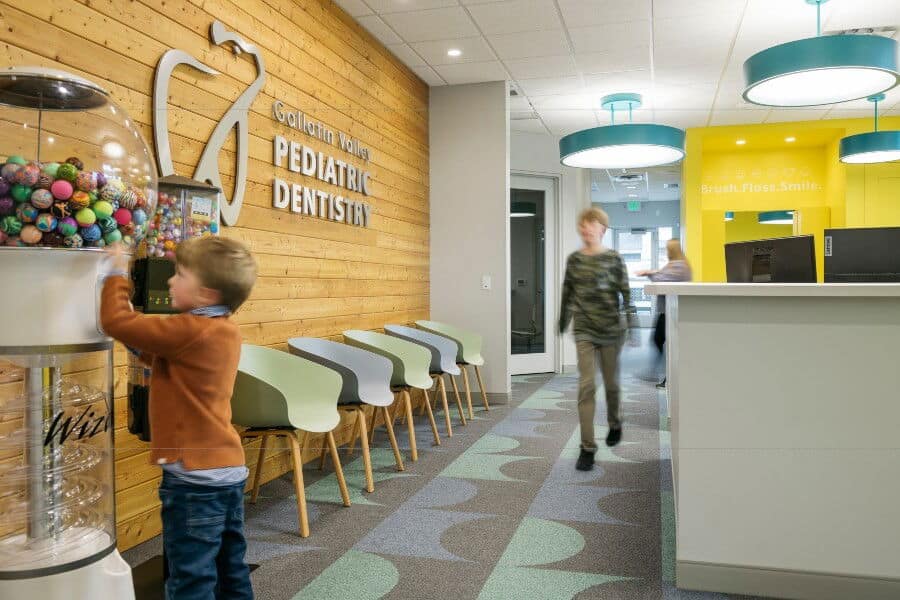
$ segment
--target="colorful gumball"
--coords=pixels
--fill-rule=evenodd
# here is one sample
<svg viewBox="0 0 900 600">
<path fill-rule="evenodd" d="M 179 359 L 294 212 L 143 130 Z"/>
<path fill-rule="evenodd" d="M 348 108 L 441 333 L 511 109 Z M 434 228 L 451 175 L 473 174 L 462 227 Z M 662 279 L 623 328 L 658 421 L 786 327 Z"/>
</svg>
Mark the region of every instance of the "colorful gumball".
<svg viewBox="0 0 900 600">
<path fill-rule="evenodd" d="M 138 199 L 133 189 L 129 188 L 124 191 L 119 199 L 120 206 L 130 210 L 134 210 L 137 206 Z"/>
<path fill-rule="evenodd" d="M 22 156 L 18 155 L 10 155 L 6 162 L 23 166 L 27 164 L 27 162 Z"/>
<path fill-rule="evenodd" d="M 218 223 L 214 222 L 212 222 L 209 227 L 212 234 L 217 234 L 218 232 L 219 227 Z"/>
<path fill-rule="evenodd" d="M 43 234 L 38 228 L 33 225 L 25 225 L 20 234 L 20 239 L 27 244 L 36 244 L 40 242 Z"/>
<path fill-rule="evenodd" d="M 1 231 L 0 232 L 0 245 L 4 245 L 5 244 L 9 237 L 5 232 Z"/>
<path fill-rule="evenodd" d="M 89 243 L 94 242 L 98 240 L 102 237 L 102 233 L 99 226 L 95 224 L 93 224 L 87 227 L 83 227 L 78 231 L 84 241 Z"/>
<path fill-rule="evenodd" d="M 35 221 L 35 225 L 40 231 L 45 233 L 53 231 L 57 226 L 57 219 L 49 213 L 40 213 Z"/>
<path fill-rule="evenodd" d="M 76 169 L 80 171 L 84 169 L 84 164 L 79 158 L 75 157 L 70 157 L 65 160 L 66 164 L 73 165 Z"/>
<path fill-rule="evenodd" d="M 134 210 L 132 214 L 132 218 L 133 222 L 137 225 L 143 225 L 147 220 L 147 216 L 143 209 L 138 209 Z"/>
<path fill-rule="evenodd" d="M 81 228 L 88 227 L 96 222 L 96 214 L 89 208 L 83 208 L 75 213 L 75 219 Z"/>
<path fill-rule="evenodd" d="M 22 221 L 15 216 L 9 215 L 0 220 L 0 230 L 1 230 L 10 236 L 16 236 L 21 232 L 23 225 Z"/>
<path fill-rule="evenodd" d="M 89 171 L 80 171 L 76 177 L 75 186 L 78 190 L 89 192 L 93 191 L 97 188 L 96 173 Z"/>
<path fill-rule="evenodd" d="M 164 249 L 167 251 L 174 251 L 176 247 L 175 241 L 171 240 L 166 240 L 164 243 Z"/>
<path fill-rule="evenodd" d="M 16 210 L 16 215 L 18 219 L 24 223 L 33 223 L 36 219 L 39 213 L 38 209 L 29 203 L 23 203 L 18 206 Z"/>
<path fill-rule="evenodd" d="M 64 238 L 64 246 L 72 248 L 79 248 L 83 246 L 83 240 L 79 234 L 75 233 L 74 235 L 68 236 Z"/>
<path fill-rule="evenodd" d="M 53 178 L 43 173 L 39 176 L 38 181 L 35 185 L 35 188 L 49 190 L 53 182 Z"/>
<path fill-rule="evenodd" d="M 78 224 L 74 219 L 70 217 L 66 217 L 58 221 L 57 229 L 59 233 L 65 236 L 70 236 L 78 232 Z"/>
<path fill-rule="evenodd" d="M 112 203 L 119 202 L 126 189 L 121 180 L 117 179 L 109 179 L 106 184 L 101 190 L 100 195 L 102 199 Z"/>
<path fill-rule="evenodd" d="M 50 188 L 50 190 L 54 197 L 59 200 L 67 200 L 72 197 L 74 189 L 71 183 L 62 179 L 60 179 L 53 182 Z"/>
<path fill-rule="evenodd" d="M 19 203 L 28 201 L 32 193 L 32 188 L 21 184 L 12 185 L 10 192 L 13 198 Z"/>
<path fill-rule="evenodd" d="M 111 217 L 98 217 L 97 223 L 104 235 L 116 230 L 118 227 L 118 223 Z"/>
<path fill-rule="evenodd" d="M 65 163 L 60 165 L 57 171 L 56 178 L 59 179 L 65 180 L 73 184 L 77 178 L 79 170 L 77 167 L 69 163 Z"/>
<path fill-rule="evenodd" d="M 4 179 L 0 178 L 0 197 L 7 196 L 10 191 L 10 184 Z"/>
<path fill-rule="evenodd" d="M 113 216 L 117 223 L 121 226 L 131 223 L 132 219 L 132 212 L 125 208 L 121 208 L 116 210 Z"/>
<path fill-rule="evenodd" d="M 15 173 L 14 178 L 14 182 L 25 186 L 32 187 L 37 184 L 41 173 L 39 168 L 35 163 L 31 163 L 24 166 Z"/>
<path fill-rule="evenodd" d="M 113 207 L 108 201 L 100 200 L 93 204 L 92 209 L 95 213 L 98 218 L 111 217 L 114 211 Z"/>
<path fill-rule="evenodd" d="M 64 239 L 62 235 L 56 232 L 51 232 L 47 233 L 44 233 L 41 242 L 43 246 L 50 247 L 59 247 L 63 246 Z"/>
<path fill-rule="evenodd" d="M 41 189 L 37 189 L 32 192 L 31 199 L 31 204 L 39 209 L 44 210 L 48 209 L 54 204 L 54 198 L 52 194 L 49 190 Z"/>
<path fill-rule="evenodd" d="M 79 210 L 88 207 L 90 204 L 90 197 L 88 193 L 81 191 L 75 191 L 69 201 L 74 210 Z"/>
<path fill-rule="evenodd" d="M 0 169 L 0 173 L 4 180 L 10 183 L 15 183 L 16 174 L 23 168 L 23 165 L 8 162 Z"/>
<path fill-rule="evenodd" d="M 53 179 L 56 179 L 59 166 L 60 163 L 52 162 L 44 164 L 42 168 L 42 172 Z"/>
<path fill-rule="evenodd" d="M 112 244 L 121 241 L 123 237 L 121 233 L 116 229 L 110 232 L 109 232 L 104 235 L 104 239 L 107 244 Z"/>
<path fill-rule="evenodd" d="M 5 216 L 15 213 L 15 201 L 9 196 L 0 198 L 0 216 Z"/>
<path fill-rule="evenodd" d="M 58 219 L 65 218 L 71 216 L 72 212 L 68 202 L 62 201 L 63 202 L 57 201 L 50 208 L 50 212 Z"/>
<path fill-rule="evenodd" d="M 100 189 L 107 185 L 107 179 L 104 173 L 98 171 L 96 174 L 96 178 L 97 188 Z"/>
<path fill-rule="evenodd" d="M 128 223 L 119 226 L 119 229 L 123 236 L 132 236 L 135 234 L 136 230 L 134 223 Z"/>
<path fill-rule="evenodd" d="M 6 240 L 5 245 L 11 247 L 22 247 L 26 245 L 18 236 L 11 236 Z"/>
</svg>

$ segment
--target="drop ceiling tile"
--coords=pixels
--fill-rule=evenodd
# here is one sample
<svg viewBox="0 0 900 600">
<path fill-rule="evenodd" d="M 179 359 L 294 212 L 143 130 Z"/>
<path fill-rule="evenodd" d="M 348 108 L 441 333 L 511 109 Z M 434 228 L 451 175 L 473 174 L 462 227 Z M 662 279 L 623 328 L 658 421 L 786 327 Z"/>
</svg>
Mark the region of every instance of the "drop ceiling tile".
<svg viewBox="0 0 900 600">
<path fill-rule="evenodd" d="M 409 46 L 405 44 L 395 45 L 387 46 L 388 50 L 389 50 L 409 67 L 425 66 L 426 61 L 420 56 Z"/>
<path fill-rule="evenodd" d="M 885 93 L 886 99 L 879 103 L 879 110 L 889 107 L 891 107 L 900 102 L 900 85 Z M 874 116 L 874 105 L 866 99 L 861 99 L 840 104 L 837 108 L 844 109 L 867 109 Z"/>
<path fill-rule="evenodd" d="M 650 69 L 650 51 L 649 46 L 641 46 L 607 52 L 575 54 L 575 61 L 581 73 L 588 75 L 616 72 L 631 70 Z"/>
<path fill-rule="evenodd" d="M 487 36 L 491 44 L 503 60 L 547 56 L 556 56 L 570 53 L 568 43 L 562 30 L 549 30 L 547 31 L 528 32 Z"/>
<path fill-rule="evenodd" d="M 532 102 L 535 109 L 539 111 L 552 110 L 567 110 L 592 111 L 599 107 L 599 102 L 592 95 L 582 93 L 580 94 L 571 94 L 540 96 L 534 98 Z"/>
<path fill-rule="evenodd" d="M 453 85 L 493 81 L 502 81 L 507 79 L 506 72 L 501 64 L 495 60 L 490 62 L 472 63 L 463 63 L 448 65 L 440 65 L 434 67 L 435 71 L 449 84 Z"/>
<path fill-rule="evenodd" d="M 700 40 L 683 41 L 677 44 L 665 44 L 654 43 L 654 65 L 658 68 L 669 68 L 699 65 L 715 65 L 721 70 L 725 65 L 731 44 L 730 40 L 726 41 Z"/>
<path fill-rule="evenodd" d="M 430 86 L 441 86 L 447 83 L 429 66 L 411 67 L 418 76 Z"/>
<path fill-rule="evenodd" d="M 583 86 L 579 77 L 563 77 L 561 78 L 543 78 L 522 80 L 518 82 L 519 86 L 524 94 L 531 98 L 532 97 L 546 95 L 555 95 L 571 93 L 576 93 L 583 90 Z"/>
<path fill-rule="evenodd" d="M 559 0 L 559 5 L 565 22 L 568 27 L 584 27 L 634 21 L 651 20 L 651 0 Z"/>
<path fill-rule="evenodd" d="M 869 119 L 873 120 L 874 118 L 872 110 L 858 109 L 840 109 L 834 108 L 826 114 L 824 118 L 829 119 Z"/>
<path fill-rule="evenodd" d="M 575 54 L 582 54 L 600 52 L 612 52 L 623 47 L 631 47 L 648 46 L 651 42 L 651 32 L 650 21 L 635 21 L 631 22 L 589 27 L 568 28 L 574 47 Z"/>
<path fill-rule="evenodd" d="M 357 21 L 385 46 L 398 45 L 404 41 L 377 15 L 358 17 Z"/>
<path fill-rule="evenodd" d="M 632 93 L 649 94 L 653 88 L 649 69 L 610 73 L 584 77 L 586 91 L 598 96 L 616 93 Z"/>
<path fill-rule="evenodd" d="M 366 3 L 376 12 L 382 14 L 419 11 L 454 6 L 458 6 L 457 0 L 366 0 Z"/>
<path fill-rule="evenodd" d="M 831 13 L 824 21 L 824 30 L 828 31 L 896 25 L 900 25 L 900 4 L 895 0 L 868 0 L 864 2 L 845 1 L 833 3 L 831 7 Z"/>
<path fill-rule="evenodd" d="M 589 128 L 598 126 L 598 122 L 592 112 L 588 111 L 557 111 L 549 110 L 541 112 L 541 118 L 550 129 L 553 134 L 560 135 L 565 135 L 581 129 Z"/>
<path fill-rule="evenodd" d="M 469 11 L 476 23 L 484 34 L 503 34 L 554 29 L 561 29 L 562 25 L 553 2 L 546 0 L 510 0 L 502 2 L 476 5 L 469 7 Z"/>
<path fill-rule="evenodd" d="M 368 7 L 362 0 L 335 0 L 336 3 L 348 14 L 353 17 L 358 17 L 373 14 L 373 10 Z"/>
<path fill-rule="evenodd" d="M 475 37 L 458 39 L 422 42 L 417 42 L 410 44 L 413 50 L 423 57 L 427 63 L 433 66 L 440 65 L 473 62 L 485 62 L 495 60 L 494 54 L 484 39 L 480 37 Z M 461 50 L 462 54 L 458 57 L 448 56 L 447 51 L 452 48 Z"/>
<path fill-rule="evenodd" d="M 654 110 L 654 121 L 657 123 L 685 129 L 693 127 L 705 127 L 709 116 L 709 110 Z"/>
<path fill-rule="evenodd" d="M 574 76 L 578 73 L 574 59 L 570 54 L 557 56 L 537 57 L 522 59 L 517 59 L 504 61 L 512 76 L 516 79 L 527 79 Z"/>
<path fill-rule="evenodd" d="M 467 6 L 471 6 L 483 4 L 493 3 L 505 1 L 506 0 L 460 0 L 460 4 Z"/>
<path fill-rule="evenodd" d="M 394 29 L 407 43 L 436 40 L 461 38 L 478 36 L 479 32 L 466 13 L 460 6 L 404 13 L 384 14 L 384 21 Z"/>
<path fill-rule="evenodd" d="M 712 106 L 716 88 L 715 84 L 665 85 L 657 83 L 645 98 L 646 105 L 658 110 L 709 110 Z"/>
<path fill-rule="evenodd" d="M 766 123 L 785 122 L 820 120 L 827 112 L 828 108 L 823 109 L 772 109 L 765 121 Z"/>
<path fill-rule="evenodd" d="M 526 133 L 545 134 L 549 133 L 543 124 L 539 119 L 528 119 L 524 120 L 510 120 L 510 129 L 513 131 L 517 131 Z"/>
<path fill-rule="evenodd" d="M 519 96 L 510 96 L 509 101 L 509 107 L 510 111 L 528 111 L 532 110 L 532 106 L 527 97 L 521 95 Z"/>
<path fill-rule="evenodd" d="M 745 4 L 745 0 L 664 0 L 654 2 L 654 16 L 658 19 L 662 19 L 691 16 L 706 17 L 713 15 L 717 18 L 719 14 L 740 12 Z"/>
<path fill-rule="evenodd" d="M 740 13 L 721 13 L 717 11 L 714 18 L 700 18 L 696 16 L 681 16 L 673 18 L 654 18 L 654 43 L 664 47 L 671 45 L 683 45 L 700 40 L 711 43 L 730 43 L 737 33 L 740 20 Z"/>
<path fill-rule="evenodd" d="M 657 67 L 654 72 L 656 82 L 666 85 L 684 85 L 697 83 L 704 84 L 714 84 L 718 82 L 722 73 L 722 65 L 710 64 L 703 64 L 686 67 L 664 68 Z"/>
</svg>

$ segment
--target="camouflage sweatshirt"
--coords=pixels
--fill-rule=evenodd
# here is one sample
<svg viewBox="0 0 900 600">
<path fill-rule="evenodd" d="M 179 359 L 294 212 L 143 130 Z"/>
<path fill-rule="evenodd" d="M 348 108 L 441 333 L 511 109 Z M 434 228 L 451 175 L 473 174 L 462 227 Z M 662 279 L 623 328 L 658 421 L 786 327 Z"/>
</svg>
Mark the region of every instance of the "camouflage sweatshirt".
<svg viewBox="0 0 900 600">
<path fill-rule="evenodd" d="M 611 249 L 600 254 L 590 256 L 577 251 L 568 256 L 563 286 L 559 327 L 561 333 L 567 327 L 570 319 L 574 320 L 574 333 L 576 341 L 588 341 L 598 345 L 611 345 L 621 343 L 624 336 L 621 314 L 623 306 L 627 317 L 629 327 L 637 327 L 636 310 L 631 300 L 627 269 L 620 255 Z"/>
</svg>

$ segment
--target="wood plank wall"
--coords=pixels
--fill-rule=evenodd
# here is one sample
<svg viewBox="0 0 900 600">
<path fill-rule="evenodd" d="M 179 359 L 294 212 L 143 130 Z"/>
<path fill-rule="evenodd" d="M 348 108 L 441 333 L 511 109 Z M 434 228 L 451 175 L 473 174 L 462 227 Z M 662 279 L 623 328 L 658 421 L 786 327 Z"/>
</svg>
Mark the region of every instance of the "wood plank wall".
<svg viewBox="0 0 900 600">
<path fill-rule="evenodd" d="M 236 317 L 246 341 L 284 349 L 289 336 L 314 336 L 338 339 L 343 329 L 377 329 L 388 323 L 408 323 L 429 315 L 428 87 L 329 0 L 42 0 L 35 2 L 0 0 L 0 59 L 5 64 L 57 67 L 102 84 L 139 126 L 144 137 L 152 144 L 151 95 L 155 65 L 163 53 L 173 47 L 185 50 L 222 74 L 215 78 L 181 67 L 170 83 L 169 124 L 173 160 L 179 174 L 191 176 L 205 144 L 222 114 L 257 76 L 251 60 L 210 44 L 207 31 L 216 19 L 264 52 L 267 74 L 266 85 L 251 107 L 248 187 L 238 225 L 223 232 L 247 242 L 260 263 L 260 278 L 252 296 Z M 275 121 L 270 114 L 275 98 L 338 131 L 354 136 L 371 150 L 372 196 L 350 193 L 352 199 L 369 201 L 373 210 L 371 227 L 365 229 L 272 209 L 272 177 L 336 193 L 341 189 L 273 166 L 272 139 L 277 133 L 360 167 L 364 161 Z M 126 357 L 123 349 L 116 348 L 116 477 L 119 547 L 125 550 L 160 533 L 156 492 L 159 469 L 148 464 L 146 446 L 125 430 Z M 235 143 L 232 138 L 219 156 L 225 188 L 233 187 Z M 289 470 L 286 453 L 272 453 L 263 466 L 266 481 Z M 255 470 L 256 452 L 249 451 L 248 464 Z"/>
</svg>

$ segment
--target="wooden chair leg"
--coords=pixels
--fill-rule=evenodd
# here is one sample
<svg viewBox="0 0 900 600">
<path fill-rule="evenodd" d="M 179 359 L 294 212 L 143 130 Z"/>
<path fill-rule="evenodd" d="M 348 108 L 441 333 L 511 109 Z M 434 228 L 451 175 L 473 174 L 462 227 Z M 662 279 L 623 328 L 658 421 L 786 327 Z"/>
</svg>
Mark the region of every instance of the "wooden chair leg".
<svg viewBox="0 0 900 600">
<path fill-rule="evenodd" d="M 423 389 L 423 399 L 425 407 L 433 433 L 435 445 L 441 445 L 440 439 L 429 397 L 427 390 Z"/>
<path fill-rule="evenodd" d="M 323 435 L 322 442 L 322 446 L 320 456 L 319 471 L 325 470 L 324 469 L 326 461 L 326 456 L 327 448 L 325 444 L 325 440 Z"/>
<path fill-rule="evenodd" d="M 480 388 L 484 406 L 485 410 L 489 411 L 490 409 L 483 380 L 481 374 L 480 366 L 474 365 L 474 368 L 478 382 Z"/>
<path fill-rule="evenodd" d="M 469 381 L 465 365 L 460 365 L 463 377 L 465 388 L 469 417 L 470 419 L 474 419 L 473 404 L 472 406 L 471 391 Z"/>
<path fill-rule="evenodd" d="M 410 395 L 408 391 L 404 389 L 402 392 L 402 396 L 404 401 L 404 407 L 407 418 L 407 426 L 410 443 L 411 459 L 415 463 L 418 459 L 417 446 L 416 442 L 415 431 L 412 412 Z"/>
<path fill-rule="evenodd" d="M 374 443 L 374 437 L 375 429 L 377 418 L 378 411 L 376 407 L 372 407 L 373 409 L 371 420 L 368 425 L 369 425 L 369 441 L 370 445 Z M 384 407 L 383 416 L 386 425 L 389 420 L 388 416 L 387 407 Z"/>
<path fill-rule="evenodd" d="M 369 493 L 374 492 L 374 479 L 367 433 L 367 428 L 364 408 L 361 406 L 356 409 L 357 421 L 357 427 L 355 428 L 359 434 L 364 466 L 366 481 L 366 489 Z"/>
<path fill-rule="evenodd" d="M 269 436 L 263 434 L 257 460 L 253 483 L 252 491 L 250 501 L 251 505 L 257 502 L 261 479 L 262 469 L 266 453 Z"/>
<path fill-rule="evenodd" d="M 445 384 L 442 376 L 438 376 L 437 381 L 439 390 L 440 390 L 445 422 L 448 437 L 452 437 L 453 435 L 451 420 L 450 416 Z"/>
<path fill-rule="evenodd" d="M 448 376 L 451 382 L 454 392 L 457 406 L 462 425 L 467 425 L 466 417 L 465 416 L 462 403 L 459 389 L 457 383 L 455 379 L 452 375 L 448 374 Z"/>
<path fill-rule="evenodd" d="M 347 507 L 351 506 L 348 490 L 344 476 L 333 432 L 329 431 L 327 434 L 328 444 L 329 445 L 337 479 L 344 506 Z"/>
<path fill-rule="evenodd" d="M 290 446 L 294 475 L 294 483 L 297 500 L 298 513 L 300 524 L 300 536 L 304 538 L 309 537 L 309 526 L 303 475 L 302 452 L 302 445 L 298 442 L 295 432 L 287 435 Z"/>
<path fill-rule="evenodd" d="M 395 463 L 396 461 L 398 471 L 404 471 L 405 469 L 394 431 L 391 418 L 387 407 L 382 407 L 383 416 L 391 445 L 395 458 Z M 374 414 L 373 416 L 373 423 L 374 421 Z"/>
</svg>

